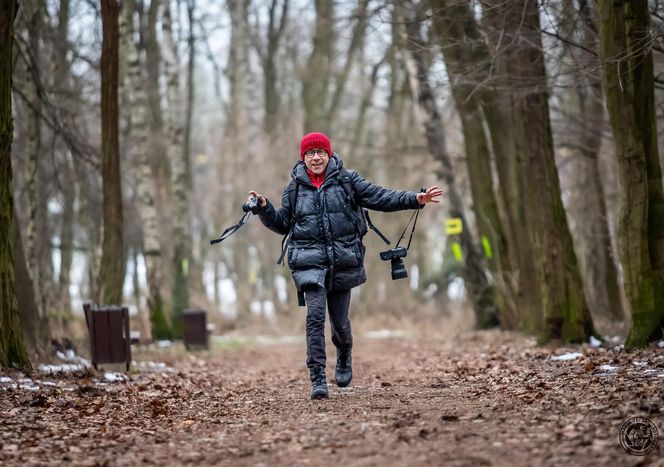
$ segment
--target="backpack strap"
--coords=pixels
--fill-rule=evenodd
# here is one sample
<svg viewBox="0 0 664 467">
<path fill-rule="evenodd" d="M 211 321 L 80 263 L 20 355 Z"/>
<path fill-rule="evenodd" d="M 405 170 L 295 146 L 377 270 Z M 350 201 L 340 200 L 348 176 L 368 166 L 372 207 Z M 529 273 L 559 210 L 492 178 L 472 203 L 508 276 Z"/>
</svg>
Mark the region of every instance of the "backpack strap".
<svg viewBox="0 0 664 467">
<path fill-rule="evenodd" d="M 346 168 L 342 167 L 339 171 L 340 184 L 341 184 L 349 199 L 351 206 L 353 210 L 357 210 L 359 204 L 356 199 L 354 190 L 352 184 L 350 174 Z"/>
<path fill-rule="evenodd" d="M 289 203 L 291 207 L 291 216 L 289 229 L 287 234 L 282 238 L 281 249 L 281 253 L 277 261 L 277 265 L 283 265 L 284 258 L 286 253 L 289 241 L 289 238 L 296 220 L 296 206 L 299 188 L 299 184 L 297 180 L 293 180 L 294 188 L 292 189 L 288 189 L 288 193 Z"/>
</svg>

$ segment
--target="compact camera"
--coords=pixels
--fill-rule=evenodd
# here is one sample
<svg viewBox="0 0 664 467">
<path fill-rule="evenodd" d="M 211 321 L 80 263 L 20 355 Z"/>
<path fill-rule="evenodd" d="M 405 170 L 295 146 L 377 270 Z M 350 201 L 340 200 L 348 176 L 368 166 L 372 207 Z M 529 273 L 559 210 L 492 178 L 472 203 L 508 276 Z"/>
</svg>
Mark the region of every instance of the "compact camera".
<svg viewBox="0 0 664 467">
<path fill-rule="evenodd" d="M 409 277 L 402 258 L 407 257 L 407 249 L 401 246 L 386 251 L 380 252 L 380 257 L 382 261 L 391 261 L 391 275 L 393 280 Z"/>
<path fill-rule="evenodd" d="M 253 196 L 252 198 L 244 203 L 243 202 L 242 208 L 243 212 L 250 212 L 255 215 L 259 213 L 258 212 L 260 208 L 260 204 L 259 200 L 257 196 Z"/>
</svg>

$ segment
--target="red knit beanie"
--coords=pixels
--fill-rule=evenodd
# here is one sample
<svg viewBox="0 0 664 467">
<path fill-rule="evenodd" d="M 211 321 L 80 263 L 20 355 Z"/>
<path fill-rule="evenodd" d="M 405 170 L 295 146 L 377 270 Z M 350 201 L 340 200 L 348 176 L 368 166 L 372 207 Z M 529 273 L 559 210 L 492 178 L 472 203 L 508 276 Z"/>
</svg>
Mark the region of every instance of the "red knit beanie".
<svg viewBox="0 0 664 467">
<path fill-rule="evenodd" d="M 304 159 L 304 155 L 308 150 L 315 149 L 324 149 L 328 154 L 331 158 L 333 152 L 332 151 L 330 139 L 323 133 L 318 132 L 314 132 L 306 135 L 302 138 L 301 143 L 301 159 Z"/>
</svg>

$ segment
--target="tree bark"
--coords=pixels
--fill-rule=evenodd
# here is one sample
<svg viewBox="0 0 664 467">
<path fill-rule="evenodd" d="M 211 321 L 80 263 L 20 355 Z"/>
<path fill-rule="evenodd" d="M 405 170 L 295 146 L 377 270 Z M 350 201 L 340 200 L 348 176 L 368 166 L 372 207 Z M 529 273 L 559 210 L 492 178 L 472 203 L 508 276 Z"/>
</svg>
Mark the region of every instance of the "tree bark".
<svg viewBox="0 0 664 467">
<path fill-rule="evenodd" d="M 15 286 L 14 260 L 11 245 L 13 210 L 11 148 L 13 133 L 12 104 L 11 92 L 12 86 L 12 50 L 14 34 L 14 21 L 17 9 L 16 0 L 1 0 L 0 5 L 0 367 L 14 367 L 29 370 L 31 366 L 23 341 Z"/>
<path fill-rule="evenodd" d="M 664 201 L 655 122 L 654 102 L 654 82 L 648 4 L 645 0 L 599 2 L 601 51 L 604 62 L 603 77 L 607 108 L 613 132 L 622 190 L 619 226 L 619 248 L 624 277 L 625 292 L 631 306 L 632 325 L 625 345 L 627 349 L 646 346 L 648 342 L 661 338 L 664 325 Z"/>
<path fill-rule="evenodd" d="M 99 303 L 121 305 L 124 274 L 123 221 L 118 130 L 118 53 L 119 43 L 118 18 L 120 6 L 117 0 L 102 0 L 101 6 L 103 33 L 102 54 L 100 66 L 102 80 L 101 84 L 102 152 L 103 212 L 103 224 L 102 257 L 100 269 L 100 278 Z"/>
</svg>

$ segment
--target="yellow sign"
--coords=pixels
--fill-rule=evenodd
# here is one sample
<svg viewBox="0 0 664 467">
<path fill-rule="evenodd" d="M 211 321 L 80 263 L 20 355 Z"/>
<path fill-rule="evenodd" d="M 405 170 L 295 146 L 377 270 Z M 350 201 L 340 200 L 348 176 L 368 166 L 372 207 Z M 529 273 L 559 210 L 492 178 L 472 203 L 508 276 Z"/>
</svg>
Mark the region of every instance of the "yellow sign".
<svg viewBox="0 0 664 467">
<path fill-rule="evenodd" d="M 461 233 L 463 229 L 462 218 L 452 218 L 445 221 L 445 233 L 448 235 L 456 235 Z"/>
</svg>

